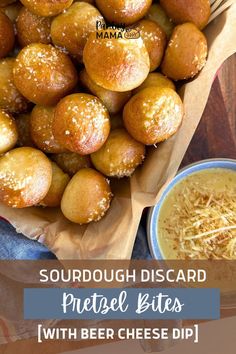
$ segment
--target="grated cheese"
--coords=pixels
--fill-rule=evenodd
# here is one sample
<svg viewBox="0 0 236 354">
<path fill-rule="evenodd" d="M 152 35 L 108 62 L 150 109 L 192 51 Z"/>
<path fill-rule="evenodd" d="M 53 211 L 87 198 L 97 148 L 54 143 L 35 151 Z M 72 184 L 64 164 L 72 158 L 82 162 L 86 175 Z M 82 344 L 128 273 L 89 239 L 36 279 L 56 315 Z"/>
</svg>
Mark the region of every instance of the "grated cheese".
<svg viewBox="0 0 236 354">
<path fill-rule="evenodd" d="M 181 185 L 174 199 L 172 199 L 173 204 L 169 207 L 170 211 L 160 230 L 162 234 L 161 237 L 166 239 L 166 242 L 172 242 L 174 251 L 178 259 L 227 259 L 229 260 L 236 259 L 236 189 L 225 186 L 224 190 L 214 190 L 214 185 L 211 189 L 207 183 L 204 187 L 193 179 L 189 179 L 186 183 Z"/>
</svg>

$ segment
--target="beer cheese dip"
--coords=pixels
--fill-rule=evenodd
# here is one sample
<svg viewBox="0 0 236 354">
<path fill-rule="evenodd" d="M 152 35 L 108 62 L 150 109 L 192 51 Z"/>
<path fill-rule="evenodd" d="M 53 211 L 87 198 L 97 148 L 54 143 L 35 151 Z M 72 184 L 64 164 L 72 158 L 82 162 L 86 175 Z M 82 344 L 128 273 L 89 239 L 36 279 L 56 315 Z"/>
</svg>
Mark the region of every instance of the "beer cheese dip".
<svg viewBox="0 0 236 354">
<path fill-rule="evenodd" d="M 229 260 L 236 259 L 236 172 L 230 169 L 218 168 L 211 168 L 196 172 L 186 177 L 176 184 L 171 191 L 167 194 L 161 207 L 157 222 L 158 243 L 164 259 L 224 259 Z"/>
</svg>

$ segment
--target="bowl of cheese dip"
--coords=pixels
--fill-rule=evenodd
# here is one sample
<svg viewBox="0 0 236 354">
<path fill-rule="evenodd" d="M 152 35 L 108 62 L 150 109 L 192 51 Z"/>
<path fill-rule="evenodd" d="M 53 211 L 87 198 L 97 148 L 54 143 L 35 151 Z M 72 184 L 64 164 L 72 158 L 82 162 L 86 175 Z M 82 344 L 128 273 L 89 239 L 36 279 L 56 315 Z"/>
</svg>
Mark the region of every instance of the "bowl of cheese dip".
<svg viewBox="0 0 236 354">
<path fill-rule="evenodd" d="M 148 217 L 147 230 L 149 247 L 153 257 L 156 259 L 171 259 L 188 260 L 215 259 L 236 260 L 236 160 L 226 159 L 209 159 L 192 164 L 181 170 L 166 188 L 158 204 L 150 208 Z"/>
</svg>

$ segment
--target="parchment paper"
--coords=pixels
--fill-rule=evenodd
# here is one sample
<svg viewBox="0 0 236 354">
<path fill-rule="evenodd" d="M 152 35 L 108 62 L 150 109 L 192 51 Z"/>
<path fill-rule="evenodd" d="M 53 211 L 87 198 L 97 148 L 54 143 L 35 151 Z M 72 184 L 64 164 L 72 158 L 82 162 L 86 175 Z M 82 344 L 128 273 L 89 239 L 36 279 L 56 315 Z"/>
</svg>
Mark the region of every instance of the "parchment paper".
<svg viewBox="0 0 236 354">
<path fill-rule="evenodd" d="M 169 140 L 161 144 L 156 148 L 149 149 L 147 158 L 142 167 L 138 169 L 131 179 L 120 180 L 111 182 L 115 196 L 110 209 L 105 218 L 97 223 L 92 223 L 88 226 L 80 226 L 73 224 L 66 220 L 58 209 L 49 209 L 31 208 L 19 210 L 13 209 L 0 205 L 0 215 L 6 219 L 20 232 L 33 239 L 37 239 L 47 245 L 56 255 L 60 259 L 130 259 L 135 238 L 142 212 L 145 207 L 154 205 L 158 200 L 163 189 L 169 183 L 176 173 L 203 113 L 215 75 L 218 69 L 229 56 L 236 52 L 236 3 L 207 27 L 205 31 L 208 40 L 209 50 L 209 56 L 206 66 L 197 78 L 183 86 L 181 90 L 185 108 L 185 117 L 181 128 L 177 134 Z"/>
</svg>

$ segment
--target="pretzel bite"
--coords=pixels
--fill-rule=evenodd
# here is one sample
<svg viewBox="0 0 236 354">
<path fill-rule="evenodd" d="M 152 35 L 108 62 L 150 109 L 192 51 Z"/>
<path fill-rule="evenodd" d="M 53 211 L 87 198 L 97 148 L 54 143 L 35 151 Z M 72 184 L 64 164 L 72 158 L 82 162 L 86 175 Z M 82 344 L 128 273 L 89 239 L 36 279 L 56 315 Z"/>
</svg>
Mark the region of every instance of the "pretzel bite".
<svg viewBox="0 0 236 354">
<path fill-rule="evenodd" d="M 0 60 L 0 109 L 3 109 L 11 113 L 20 113 L 26 111 L 28 107 L 28 101 L 22 95 L 18 90 L 15 85 L 13 79 L 13 69 L 15 62 L 15 58 L 8 58 Z"/>
<path fill-rule="evenodd" d="M 82 155 L 86 155 L 96 151 L 105 143 L 110 131 L 110 124 L 108 111 L 102 103 L 97 97 L 87 94 L 81 93 L 70 95 L 62 99 L 58 104 L 55 111 L 53 126 L 53 134 L 60 144 L 70 151 L 78 153 Z"/>
<path fill-rule="evenodd" d="M 56 162 L 59 167 L 66 173 L 72 176 L 77 173 L 80 169 L 91 167 L 91 163 L 90 156 L 86 155 L 80 155 L 76 153 L 68 152 L 64 152 L 66 153 L 55 154 L 51 155 L 51 159 Z"/>
<path fill-rule="evenodd" d="M 95 4 L 95 0 L 75 0 L 75 2 L 85 2 L 91 4 L 95 5 L 93 4 Z"/>
<path fill-rule="evenodd" d="M 38 148 L 46 153 L 60 153 L 65 151 L 65 148 L 62 146 L 60 144 L 54 136 L 52 131 L 52 127 L 54 118 L 55 107 L 48 107 L 36 105 L 32 111 L 31 115 L 30 124 L 30 131 L 32 139 Z"/>
<path fill-rule="evenodd" d="M 108 90 L 100 86 L 99 86 L 90 78 L 85 69 L 80 72 L 79 78 L 82 85 L 94 95 L 98 97 L 104 104 L 108 110 L 111 114 L 115 114 L 121 111 L 125 104 L 129 99 L 131 96 L 131 91 L 121 92 L 117 92 Z"/>
<path fill-rule="evenodd" d="M 18 146 L 23 147 L 21 146 L 35 147 L 35 145 L 31 137 L 30 128 L 30 120 L 31 116 L 30 113 L 25 113 L 27 114 L 20 114 L 17 118 L 15 122 L 17 126 L 18 135 L 18 139 L 17 144 Z"/>
<path fill-rule="evenodd" d="M 22 94 L 31 101 L 36 104 L 43 105 L 55 105 L 59 100 L 73 89 L 77 82 L 77 72 L 69 57 L 53 46 L 44 44 L 36 43 L 38 44 L 31 44 L 21 50 L 17 57 L 13 72 L 15 85 Z"/>
<path fill-rule="evenodd" d="M 55 154 L 51 155 L 51 159 L 56 162 L 57 165 L 66 173 L 71 176 L 72 176 L 77 173 L 80 169 L 87 168 L 92 166 L 91 162 L 90 157 L 89 155 L 80 155 L 76 153 L 68 152 L 63 152 L 65 153 Z"/>
<path fill-rule="evenodd" d="M 146 78 L 150 69 L 150 62 L 148 53 L 142 38 L 133 38 L 131 39 L 125 38 L 126 32 L 118 29 L 116 30 L 99 31 L 91 34 L 85 46 L 84 53 L 84 63 L 88 74 L 93 81 L 98 85 L 109 90 L 122 92 L 131 90 L 139 86 Z M 101 34 L 102 38 L 96 37 Z M 109 37 L 113 35 L 117 37 Z"/>
<path fill-rule="evenodd" d="M 52 162 L 52 180 L 51 185 L 48 192 L 44 198 L 40 203 L 41 206 L 50 207 L 56 207 L 60 206 L 61 200 L 65 189 L 70 180 L 69 176 L 62 171 L 56 164 L 56 163 Z"/>
<path fill-rule="evenodd" d="M 37 15 L 47 17 L 55 16 L 62 12 L 66 9 L 72 4 L 73 0 L 20 0 L 24 6 L 28 8 L 29 10 Z"/>
<path fill-rule="evenodd" d="M 150 6 L 151 6 L 152 0 L 96 0 L 96 4 L 97 6 L 108 21 L 113 23 L 129 25 L 134 23 L 144 17 Z"/>
<path fill-rule="evenodd" d="M 97 9 L 93 6 L 89 4 L 84 2 L 75 3 L 67 10 L 58 16 L 54 18 L 51 28 L 51 35 L 53 43 L 57 46 L 64 48 L 73 56 L 80 62 L 82 62 L 83 54 L 83 50 L 87 40 L 90 34 L 96 30 L 96 26 L 97 22 L 104 23 L 103 17 Z"/>
<path fill-rule="evenodd" d="M 0 11 L 1 11 L 6 14 L 13 23 L 15 23 L 16 20 L 22 7 L 22 4 L 18 2 L 14 2 L 14 3 L 8 5 L 2 8 L 0 6 Z"/>
<path fill-rule="evenodd" d="M 19 14 L 16 22 L 17 36 L 20 46 L 24 47 L 32 43 L 40 43 L 49 44 L 51 40 L 50 36 L 51 20 L 50 18 L 38 16 L 31 12 L 27 8 L 23 7 L 22 8 Z"/>
<path fill-rule="evenodd" d="M 165 32 L 168 39 L 169 39 L 171 35 L 174 28 L 174 24 L 173 23 L 167 15 L 163 8 L 158 4 L 153 4 L 150 8 L 146 16 L 147 19 L 153 21 L 159 25 L 164 31 Z"/>
<path fill-rule="evenodd" d="M 181 124 L 183 116 L 183 105 L 181 99 L 175 91 L 169 88 L 151 87 L 144 89 L 132 97 L 126 105 L 124 109 L 123 116 L 125 126 L 132 137 L 146 145 L 151 145 L 156 144 L 167 139 L 175 133 Z"/>
<path fill-rule="evenodd" d="M 13 148 L 15 145 L 17 141 L 18 137 L 17 128 L 15 122 L 11 116 L 5 112 L 1 110 L 0 111 L 0 154 L 4 153 Z"/>
<path fill-rule="evenodd" d="M 0 58 L 6 57 L 8 53 L 12 50 L 14 46 L 15 38 L 13 24 L 6 14 L 4 14 L 1 10 L 0 13 Z"/>
<path fill-rule="evenodd" d="M 50 188 L 52 177 L 52 168 L 49 159 L 40 151 L 30 147 L 20 147 L 22 148 L 17 148 L 8 152 L 0 158 L 0 202 L 1 202 L 10 207 L 17 208 L 22 208 L 32 206 L 38 204 L 45 196 Z"/>
<path fill-rule="evenodd" d="M 174 30 L 167 48 L 162 64 L 162 71 L 165 75 L 174 80 L 182 80 L 192 78 L 203 68 L 206 62 L 207 54 L 208 51 L 207 46 L 207 41 L 204 35 L 194 24 L 190 23 L 186 23 L 176 27 Z"/>
<path fill-rule="evenodd" d="M 150 87 L 170 88 L 174 90 L 175 90 L 175 86 L 173 82 L 165 76 L 160 73 L 154 72 L 156 73 L 150 73 L 147 78 L 138 88 L 134 90 L 134 94 L 138 93 L 139 92 L 145 88 Z"/>
<path fill-rule="evenodd" d="M 150 61 L 150 71 L 154 71 L 160 65 L 164 52 L 166 45 L 166 35 L 163 29 L 156 23 L 152 21 L 144 19 L 139 22 L 136 27 L 140 32 L 142 38 L 147 49 L 149 55 Z"/>
<path fill-rule="evenodd" d="M 141 143 L 135 140 L 127 133 L 125 129 L 114 129 L 110 134 L 106 142 L 101 149 L 91 155 L 92 162 L 96 169 L 103 173 L 105 175 L 111 177 L 116 177 L 121 178 L 126 176 L 129 177 L 142 162 L 145 156 L 145 146 Z"/>
<path fill-rule="evenodd" d="M 66 218 L 75 223 L 81 224 L 85 224 L 94 221 L 98 221 L 104 216 L 110 205 L 112 195 L 109 184 L 106 178 L 101 174 L 93 169 L 88 168 L 82 169 L 76 173 L 67 186 L 63 195 L 61 204 L 61 208 L 63 213 Z"/>
<path fill-rule="evenodd" d="M 210 2 L 209 0 L 160 0 L 160 4 L 164 9 L 169 17 L 173 20 L 173 22 L 177 24 L 181 24 L 187 22 L 191 22 L 195 24 L 199 29 L 203 29 L 207 24 L 211 13 Z"/>
</svg>

